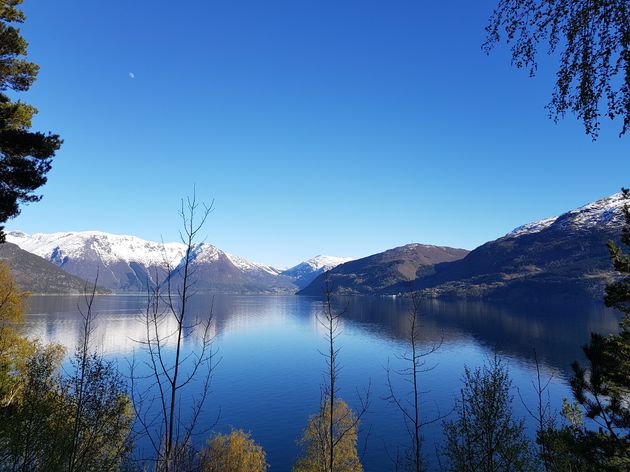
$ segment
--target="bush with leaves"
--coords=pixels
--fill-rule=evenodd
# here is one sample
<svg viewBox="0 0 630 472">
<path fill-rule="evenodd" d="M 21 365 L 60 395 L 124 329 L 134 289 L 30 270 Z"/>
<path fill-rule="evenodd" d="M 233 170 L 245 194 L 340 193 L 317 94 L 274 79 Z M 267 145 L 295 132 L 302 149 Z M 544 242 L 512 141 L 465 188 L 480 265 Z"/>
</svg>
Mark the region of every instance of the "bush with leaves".
<svg viewBox="0 0 630 472">
<path fill-rule="evenodd" d="M 200 464 L 199 468 L 200 472 L 265 472 L 269 469 L 266 460 L 266 455 L 262 447 L 254 442 L 249 433 L 239 430 L 233 430 L 227 435 L 219 434 L 210 439 L 207 445 L 200 453 L 199 458 Z"/>
<path fill-rule="evenodd" d="M 88 308 L 83 317 L 84 337 L 76 352 L 68 375 L 62 375 L 61 366 L 65 352 L 59 345 L 42 346 L 28 340 L 19 333 L 19 325 L 24 315 L 24 295 L 15 287 L 8 271 L 0 267 L 0 282 L 8 282 L 0 284 L 0 315 L 3 321 L 0 331 L 0 356 L 2 360 L 2 383 L 4 400 L 0 406 L 0 470 L 44 472 L 118 471 L 130 452 L 129 435 L 132 417 L 130 403 L 123 380 L 114 365 L 91 350 L 90 339 L 93 317 L 91 308 L 95 293 L 87 294 Z"/>
<path fill-rule="evenodd" d="M 330 452 L 330 402 L 324 402 L 321 411 L 311 417 L 300 441 L 303 451 L 302 457 L 297 460 L 293 468 L 293 472 L 361 472 L 363 469 L 357 453 L 357 434 L 358 418 L 343 400 L 339 399 L 335 401 L 332 417 L 334 423 L 332 442 L 335 448 L 334 463 L 331 471 L 329 462 Z"/>
<path fill-rule="evenodd" d="M 64 439 L 67 435 L 66 428 L 65 402 L 60 380 L 60 366 L 64 356 L 64 351 L 60 346 L 52 345 L 44 347 L 37 344 L 35 351 L 26 363 L 26 369 L 19 379 L 22 385 L 19 397 L 5 413 L 9 413 L 4 417 L 2 432 L 2 453 L 0 463 L 0 470 L 57 471 L 65 470 L 63 465 L 64 449 Z"/>
<path fill-rule="evenodd" d="M 23 319 L 27 294 L 21 292 L 15 283 L 9 268 L 5 263 L 0 262 L 0 408 L 8 406 L 18 398 L 21 385 L 18 378 L 15 374 L 24 370 L 28 357 L 33 351 L 33 344 L 20 333 L 20 325 Z"/>
</svg>

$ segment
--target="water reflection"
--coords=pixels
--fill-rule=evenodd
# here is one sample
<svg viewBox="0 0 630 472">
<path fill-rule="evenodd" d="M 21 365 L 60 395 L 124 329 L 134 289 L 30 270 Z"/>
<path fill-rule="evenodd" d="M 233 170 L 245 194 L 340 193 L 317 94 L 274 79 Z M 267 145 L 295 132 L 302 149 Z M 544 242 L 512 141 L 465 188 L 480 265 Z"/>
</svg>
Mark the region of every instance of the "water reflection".
<svg viewBox="0 0 630 472">
<path fill-rule="evenodd" d="M 472 301 L 447 301 L 431 300 L 424 303 L 421 311 L 422 341 L 429 344 L 441 339 L 454 344 L 472 340 L 492 350 L 509 356 L 532 361 L 534 347 L 543 363 L 568 372 L 570 362 L 581 357 L 581 346 L 587 342 L 591 332 L 608 333 L 615 332 L 619 318 L 616 313 L 600 304 L 580 305 L 501 305 Z M 215 334 L 230 335 L 261 326 L 280 328 L 295 317 L 305 319 L 316 333 L 322 329 L 316 318 L 321 311 L 321 299 L 306 297 L 276 296 L 261 297 L 246 296 L 200 296 L 193 298 L 190 307 L 190 317 L 202 319 L 213 316 Z M 123 355 L 137 348 L 137 341 L 146 337 L 146 326 L 142 323 L 147 301 L 143 296 L 97 296 L 94 309 L 99 314 L 94 340 L 103 353 Z M 409 332 L 409 304 L 407 299 L 349 297 L 338 300 L 338 305 L 345 310 L 346 329 L 364 331 L 366 335 L 398 341 L 404 341 Z M 80 333 L 80 310 L 84 305 L 83 297 L 35 296 L 30 299 L 27 326 L 28 335 L 45 343 L 54 342 L 72 349 L 78 341 Z M 197 343 L 202 333 L 200 325 L 191 329 L 200 331 L 187 338 L 188 342 Z M 162 326 L 164 336 L 175 328 L 173 321 Z"/>
<path fill-rule="evenodd" d="M 204 414 L 210 426 L 220 409 L 222 418 L 215 428 L 224 432 L 233 426 L 250 430 L 267 451 L 273 472 L 289 470 L 297 452 L 296 441 L 309 416 L 318 408 L 323 361 L 318 351 L 325 346 L 318 318 L 322 301 L 315 298 L 291 296 L 199 296 L 191 300 L 191 317 L 207 318 L 212 313 L 214 320 L 215 347 L 222 359 L 213 382 L 211 399 Z M 515 306 L 468 302 L 427 301 L 422 307 L 422 341 L 429 345 L 443 338 L 444 345 L 435 355 L 436 369 L 422 378 L 425 406 L 448 411 L 459 386 L 463 364 L 477 365 L 494 351 L 508 358 L 515 387 L 520 388 L 526 401 L 531 400 L 533 349 L 537 350 L 545 375 L 554 375 L 551 391 L 552 404 L 557 407 L 568 393 L 566 382 L 570 363 L 581 356 L 580 346 L 587 342 L 591 331 L 606 333 L 617 330 L 618 315 L 598 305 L 557 306 L 545 305 Z M 408 301 L 400 298 L 350 298 L 337 299 L 339 306 L 347 307 L 339 340 L 342 369 L 340 381 L 341 395 L 352 405 L 356 388 L 363 388 L 371 378 L 374 403 L 365 423 L 372 427 L 369 451 L 364 459 L 365 471 L 383 471 L 390 467 L 383 445 L 395 445 L 405 440 L 405 432 L 397 413 L 379 400 L 386 395 L 384 365 L 405 349 L 404 341 L 409 331 Z M 146 298 L 135 296 L 103 296 L 96 299 L 97 324 L 95 338 L 99 350 L 116 359 L 128 359 L 132 353 L 143 356 L 135 340 L 145 337 L 146 327 L 139 319 L 146 308 Z M 81 319 L 76 306 L 82 303 L 81 297 L 32 297 L 26 327 L 29 335 L 73 349 L 79 339 Z M 427 442 L 427 464 L 433 463 L 433 441 L 439 441 L 439 424 L 424 431 Z M 184 351 L 192 350 L 202 335 L 198 326 L 185 341 Z M 516 413 L 524 415 L 523 407 L 515 404 Z M 175 327 L 164 326 L 165 334 Z M 408 388 L 402 383 L 396 388 Z"/>
</svg>

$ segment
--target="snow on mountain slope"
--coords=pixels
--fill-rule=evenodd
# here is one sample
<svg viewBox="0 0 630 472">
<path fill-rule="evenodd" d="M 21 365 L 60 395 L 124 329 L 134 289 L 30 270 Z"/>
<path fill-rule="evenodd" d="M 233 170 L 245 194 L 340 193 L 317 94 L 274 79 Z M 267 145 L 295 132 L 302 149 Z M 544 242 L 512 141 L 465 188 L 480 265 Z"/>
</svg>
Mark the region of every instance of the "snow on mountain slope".
<svg viewBox="0 0 630 472">
<path fill-rule="evenodd" d="M 309 265 L 315 270 L 329 270 L 339 265 L 350 261 L 355 259 L 348 257 L 340 257 L 321 255 L 319 255 L 304 262 L 304 263 Z"/>
<path fill-rule="evenodd" d="M 354 260 L 353 258 L 345 257 L 338 257 L 322 255 L 318 255 L 293 267 L 283 271 L 280 273 L 283 275 L 294 279 L 296 284 L 300 289 L 305 287 L 311 283 L 316 277 L 323 273 L 336 267 L 341 264 Z"/>
<path fill-rule="evenodd" d="M 345 257 L 338 257 L 322 255 L 318 255 L 282 272 L 284 275 L 298 277 L 314 272 L 322 272 L 330 270 L 339 265 L 353 260 L 353 258 Z"/>
<path fill-rule="evenodd" d="M 64 262 L 73 259 L 101 260 L 105 265 L 112 263 L 121 262 L 137 262 L 149 267 L 153 266 L 162 267 L 166 266 L 165 260 L 172 265 L 178 263 L 185 254 L 185 246 L 180 243 L 161 243 L 146 241 L 134 236 L 117 235 L 96 231 L 78 232 L 36 233 L 31 235 L 20 232 L 9 232 L 6 240 L 13 243 L 25 250 L 63 266 Z"/>
<path fill-rule="evenodd" d="M 630 202 L 619 192 L 609 197 L 601 199 L 583 206 L 575 210 L 567 212 L 559 217 L 557 221 L 559 224 L 565 227 L 569 225 L 573 228 L 592 228 L 597 227 L 601 229 L 605 227 L 610 228 L 618 228 L 623 218 L 623 209 L 624 205 Z"/>
<path fill-rule="evenodd" d="M 505 236 L 510 237 L 514 237 L 529 234 L 535 233 L 539 232 L 548 227 L 556 221 L 557 217 L 544 218 L 545 219 L 523 225 L 516 228 Z"/>
<path fill-rule="evenodd" d="M 30 252 L 50 261 L 70 273 L 88 280 L 93 280 L 98 270 L 100 284 L 115 291 L 145 291 L 147 287 L 165 280 L 169 276 L 168 268 L 176 272 L 181 266 L 185 257 L 186 246 L 181 243 L 160 243 L 144 240 L 134 236 L 117 235 L 96 231 L 79 232 L 39 233 L 30 235 L 22 232 L 11 232 L 7 234 L 7 240 Z M 289 290 L 292 286 L 290 279 L 278 276 L 280 271 L 269 266 L 250 262 L 241 257 L 225 253 L 211 244 L 201 243 L 192 248 L 191 259 L 197 266 L 206 268 L 199 272 L 205 274 L 206 280 L 201 280 L 199 285 L 202 289 L 236 292 L 240 290 L 238 284 L 242 284 L 248 291 Z"/>
<path fill-rule="evenodd" d="M 622 210 L 624 206 L 629 201 L 624 199 L 623 194 L 620 192 L 610 196 L 585 205 L 556 217 L 547 218 L 518 227 L 506 235 L 505 238 L 511 238 L 525 235 L 538 233 L 544 230 L 549 229 L 565 231 L 570 230 L 586 230 L 596 228 L 603 230 L 608 229 L 618 228 L 623 218 Z"/>
<path fill-rule="evenodd" d="M 278 275 L 283 271 L 268 265 L 261 264 L 249 261 L 239 256 L 233 255 L 234 254 L 225 253 L 229 260 L 238 268 L 244 271 L 257 271 L 261 270 L 273 275 Z"/>
</svg>

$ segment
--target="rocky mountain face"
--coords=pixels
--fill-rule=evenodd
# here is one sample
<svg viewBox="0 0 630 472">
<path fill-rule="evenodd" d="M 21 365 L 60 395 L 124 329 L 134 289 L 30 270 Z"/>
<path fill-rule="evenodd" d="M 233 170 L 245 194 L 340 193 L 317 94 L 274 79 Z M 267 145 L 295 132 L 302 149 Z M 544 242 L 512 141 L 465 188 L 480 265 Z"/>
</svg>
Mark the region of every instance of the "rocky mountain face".
<svg viewBox="0 0 630 472">
<path fill-rule="evenodd" d="M 147 288 L 162 283 L 169 278 L 177 283 L 186 248 L 182 243 L 159 243 L 145 240 L 132 236 L 116 235 L 94 231 L 89 232 L 41 233 L 31 235 L 19 232 L 7 233 L 7 240 L 49 261 L 65 271 L 87 280 L 94 280 L 98 271 L 98 284 L 117 292 L 146 292 Z M 295 290 L 291 279 L 280 275 L 278 270 L 265 265 L 252 263 L 242 258 L 224 252 L 209 244 L 203 243 L 194 247 L 191 256 L 191 261 L 195 275 L 195 290 L 202 292 L 239 293 L 264 293 L 291 292 Z"/>
<path fill-rule="evenodd" d="M 565 298 L 585 297 L 601 299 L 604 287 L 614 276 L 606 244 L 610 239 L 618 241 L 623 223 L 622 207 L 626 203 L 619 193 L 555 217 L 545 219 L 522 226 L 494 241 L 488 242 L 474 250 L 464 258 L 458 261 L 437 265 L 434 273 L 407 283 L 402 283 L 390 288 L 390 292 L 424 289 L 436 296 L 468 296 L 498 299 L 535 298 L 544 299 L 551 296 Z"/>
<path fill-rule="evenodd" d="M 319 255 L 282 272 L 281 274 L 292 279 L 297 287 L 299 289 L 303 289 L 321 274 L 334 268 L 341 264 L 354 260 L 348 257 L 338 257 Z"/>
<path fill-rule="evenodd" d="M 83 292 L 86 285 L 85 281 L 66 272 L 50 262 L 38 256 L 24 250 L 14 244 L 7 242 L 0 245 L 0 260 L 6 263 L 10 268 L 18 286 L 21 290 L 39 294 L 79 294 Z"/>
<path fill-rule="evenodd" d="M 410 244 L 342 264 L 331 270 L 327 274 L 329 286 L 336 294 L 374 294 L 381 293 L 393 286 L 433 273 L 435 264 L 459 260 L 468 254 L 468 250 L 420 244 Z M 302 295 L 321 295 L 324 291 L 324 273 L 298 293 Z"/>
</svg>

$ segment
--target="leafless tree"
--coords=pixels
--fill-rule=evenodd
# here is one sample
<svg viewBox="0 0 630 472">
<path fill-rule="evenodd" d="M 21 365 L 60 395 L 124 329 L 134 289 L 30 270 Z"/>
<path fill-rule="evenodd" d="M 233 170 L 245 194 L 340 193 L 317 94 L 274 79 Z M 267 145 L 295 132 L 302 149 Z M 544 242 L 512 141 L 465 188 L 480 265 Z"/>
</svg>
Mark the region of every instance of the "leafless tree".
<svg viewBox="0 0 630 472">
<path fill-rule="evenodd" d="M 161 283 L 156 272 L 156 284 L 148 289 L 146 308 L 142 321 L 146 329 L 144 339 L 138 341 L 147 355 L 143 363 L 144 375 L 139 372 L 135 360 L 131 361 L 131 381 L 134 398 L 134 408 L 141 433 L 149 439 L 153 453 L 154 470 L 171 472 L 191 469 L 194 455 L 192 441 L 201 411 L 208 396 L 213 369 L 216 365 L 216 353 L 213 347 L 213 324 L 212 305 L 206 317 L 194 317 L 190 309 L 190 302 L 195 292 L 195 251 L 198 247 L 198 236 L 212 210 L 212 206 L 199 203 L 194 195 L 182 201 L 180 215 L 183 227 L 180 237 L 185 247 L 184 257 L 177 267 L 173 267 L 165 252 L 166 279 Z M 181 396 L 186 386 L 201 382 L 199 393 L 193 396 L 192 409 L 186 414 L 182 414 Z M 184 344 L 194 335 L 199 337 L 197 346 L 188 352 L 184 351 Z"/>
<path fill-rule="evenodd" d="M 549 442 L 549 432 L 556 429 L 555 416 L 552 412 L 549 397 L 549 386 L 554 377 L 551 375 L 545 380 L 542 379 L 539 359 L 535 348 L 533 352 L 536 370 L 536 378 L 531 382 L 536 395 L 536 405 L 533 410 L 524 400 L 519 389 L 517 388 L 518 395 L 521 402 L 531 418 L 536 422 L 537 428 L 537 441 L 539 448 L 539 455 L 542 459 L 542 466 L 546 472 L 555 471 L 559 470 L 555 463 Z"/>
<path fill-rule="evenodd" d="M 357 426 L 369 409 L 370 384 L 362 395 L 357 391 L 359 406 L 358 412 L 354 412 L 349 408 L 339 415 L 337 405 L 340 400 L 338 389 L 338 379 L 341 368 L 338 358 L 340 349 L 336 344 L 336 340 L 341 333 L 341 320 L 348 309 L 347 305 L 339 309 L 335 305 L 332 287 L 327 272 L 324 276 L 324 288 L 325 296 L 322 309 L 318 314 L 317 319 L 325 331 L 325 336 L 327 344 L 327 350 L 320 352 L 325 359 L 326 366 L 322 388 L 320 414 L 328 416 L 322 419 L 328 430 L 320 430 L 321 433 L 325 433 L 325 437 L 320 438 L 320 444 L 326 445 L 327 461 L 326 472 L 335 472 L 337 463 L 336 456 L 336 449 L 346 436 L 356 432 Z"/>
<path fill-rule="evenodd" d="M 439 408 L 435 410 L 438 414 L 428 419 L 423 419 L 421 413 L 421 396 L 429 392 L 421 390 L 419 376 L 434 369 L 436 365 L 427 363 L 427 358 L 437 351 L 443 343 L 443 337 L 436 343 L 424 348 L 420 345 L 420 314 L 422 297 L 414 291 L 409 297 L 411 302 L 408 318 L 409 326 L 406 351 L 395 356 L 407 365 L 400 369 L 392 369 L 388 363 L 386 370 L 387 374 L 388 394 L 385 399 L 395 406 L 402 414 L 405 426 L 410 438 L 411 445 L 406 448 L 405 458 L 401 458 L 399 449 L 395 456 L 391 458 L 397 471 L 402 466 L 417 472 L 423 470 L 421 453 L 422 439 L 421 431 L 424 426 L 441 420 L 445 417 L 439 413 Z M 404 395 L 397 392 L 394 386 L 393 375 L 397 375 L 411 385 L 411 391 Z"/>
</svg>

